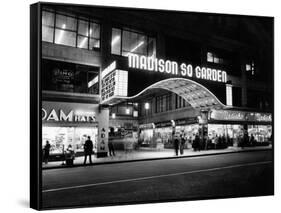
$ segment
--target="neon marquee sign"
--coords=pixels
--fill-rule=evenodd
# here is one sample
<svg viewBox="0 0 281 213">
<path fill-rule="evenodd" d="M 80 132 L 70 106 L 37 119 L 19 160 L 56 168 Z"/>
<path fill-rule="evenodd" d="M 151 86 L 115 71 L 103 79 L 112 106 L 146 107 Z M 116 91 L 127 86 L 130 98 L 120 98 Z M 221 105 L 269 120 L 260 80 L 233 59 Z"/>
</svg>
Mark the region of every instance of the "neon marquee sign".
<svg viewBox="0 0 281 213">
<path fill-rule="evenodd" d="M 129 54 L 128 57 L 128 64 L 129 68 L 139 69 L 144 70 L 155 72 L 165 73 L 175 75 L 179 75 L 183 77 L 193 77 L 199 79 L 207 80 L 226 83 L 227 81 L 227 74 L 225 71 L 206 67 L 201 66 L 197 66 L 193 67 L 193 65 L 184 63 L 179 64 L 178 62 L 174 61 L 159 59 L 152 57 L 142 56 L 134 54 Z"/>
</svg>

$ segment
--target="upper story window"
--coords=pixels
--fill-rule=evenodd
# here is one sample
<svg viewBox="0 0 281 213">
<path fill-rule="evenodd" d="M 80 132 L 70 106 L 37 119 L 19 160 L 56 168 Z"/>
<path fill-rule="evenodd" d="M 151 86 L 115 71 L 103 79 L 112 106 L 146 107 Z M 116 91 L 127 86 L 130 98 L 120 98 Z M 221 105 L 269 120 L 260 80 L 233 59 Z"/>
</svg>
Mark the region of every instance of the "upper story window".
<svg viewBox="0 0 281 213">
<path fill-rule="evenodd" d="M 78 18 L 70 15 L 62 14 L 52 11 L 42 11 L 42 41 L 44 41 L 58 44 L 80 48 L 92 50 L 99 49 L 100 47 L 100 25 L 89 19 L 82 18 Z"/>
<path fill-rule="evenodd" d="M 127 56 L 131 53 L 148 56 L 156 56 L 156 39 L 142 33 L 128 30 L 115 28 L 112 28 L 111 50 L 111 53 L 117 55 Z"/>
<path fill-rule="evenodd" d="M 247 66 L 245 68 L 247 73 L 249 73 L 251 75 L 255 75 L 255 65 L 253 61 L 252 63 L 248 63 L 244 66 Z"/>
<path fill-rule="evenodd" d="M 158 113 L 172 110 L 172 95 L 170 92 L 169 94 L 158 96 L 156 97 L 155 102 L 155 113 Z"/>
<path fill-rule="evenodd" d="M 56 91 L 61 92 L 82 93 L 95 94 L 99 94 L 99 81 L 94 79 L 98 79 L 99 72 L 99 68 L 90 66 L 82 65 L 71 63 L 50 60 L 44 59 L 42 62 L 42 77 L 44 80 L 42 84 L 42 89 L 45 90 Z"/>
<path fill-rule="evenodd" d="M 216 54 L 212 52 L 207 52 L 207 62 L 219 64 L 223 64 L 224 63 L 224 59 L 220 57 Z"/>
<path fill-rule="evenodd" d="M 175 98 L 175 108 L 177 109 L 187 107 L 189 105 L 187 101 L 185 99 L 178 95 L 176 95 Z"/>
</svg>

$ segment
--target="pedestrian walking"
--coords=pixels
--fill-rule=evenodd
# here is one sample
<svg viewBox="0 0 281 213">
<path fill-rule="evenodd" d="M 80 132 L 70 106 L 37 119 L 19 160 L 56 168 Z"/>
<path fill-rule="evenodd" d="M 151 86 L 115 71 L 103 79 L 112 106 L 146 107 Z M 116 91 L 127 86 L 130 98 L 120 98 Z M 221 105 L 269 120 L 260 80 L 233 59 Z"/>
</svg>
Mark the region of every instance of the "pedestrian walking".
<svg viewBox="0 0 281 213">
<path fill-rule="evenodd" d="M 181 135 L 180 144 L 180 154 L 183 155 L 184 154 L 184 150 L 185 142 L 186 142 L 184 137 L 185 136 Z"/>
<path fill-rule="evenodd" d="M 85 142 L 84 147 L 84 165 L 86 164 L 87 156 L 89 156 L 89 161 L 91 165 L 92 163 L 92 158 L 91 158 L 93 147 L 93 141 L 92 143 L 91 139 L 89 135 L 88 138 Z"/>
<path fill-rule="evenodd" d="M 179 144 L 179 140 L 177 136 L 176 136 L 174 140 L 174 147 L 176 156 L 178 156 Z"/>
<path fill-rule="evenodd" d="M 244 139 L 242 135 L 239 135 L 238 138 L 238 143 L 239 145 L 243 150 L 244 146 Z"/>
<path fill-rule="evenodd" d="M 195 151 L 199 150 L 200 152 L 200 139 L 198 134 L 197 133 L 193 142 L 192 146 L 194 150 Z"/>
<path fill-rule="evenodd" d="M 222 148 L 222 137 L 220 134 L 218 138 L 217 148 L 220 149 Z"/>
<path fill-rule="evenodd" d="M 198 145 L 198 151 L 201 151 L 202 150 L 204 146 L 203 147 L 204 142 L 204 138 L 201 136 L 200 138 L 198 134 L 198 140 L 199 138 L 198 142 L 199 140 Z"/>
<path fill-rule="evenodd" d="M 51 146 L 48 140 L 47 140 L 43 150 L 44 150 L 44 160 L 45 164 L 48 164 L 50 150 Z"/>
<path fill-rule="evenodd" d="M 249 146 L 249 136 L 247 132 L 245 134 L 244 132 L 243 142 L 244 146 Z"/>
<path fill-rule="evenodd" d="M 108 143 L 109 155 L 111 156 L 115 156 L 114 148 L 113 143 L 114 142 L 110 141 Z"/>
<path fill-rule="evenodd" d="M 255 141 L 255 139 L 253 135 L 254 134 L 251 134 L 250 139 L 250 146 L 253 146 Z"/>
<path fill-rule="evenodd" d="M 216 135 L 214 139 L 214 148 L 217 149 L 218 139 L 218 135 Z"/>
</svg>

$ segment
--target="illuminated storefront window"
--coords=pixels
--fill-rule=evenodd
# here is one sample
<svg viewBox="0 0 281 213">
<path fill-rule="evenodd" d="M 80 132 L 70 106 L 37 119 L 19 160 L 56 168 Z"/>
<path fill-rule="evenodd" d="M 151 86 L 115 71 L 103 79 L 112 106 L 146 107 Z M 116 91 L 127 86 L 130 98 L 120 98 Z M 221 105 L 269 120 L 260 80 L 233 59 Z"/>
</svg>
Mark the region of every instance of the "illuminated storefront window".
<svg viewBox="0 0 281 213">
<path fill-rule="evenodd" d="M 100 25 L 89 19 L 81 17 L 78 18 L 68 14 L 61 14 L 57 12 L 53 11 L 42 11 L 42 41 L 44 41 L 58 44 L 80 48 L 92 50 L 99 49 L 100 47 Z"/>
<path fill-rule="evenodd" d="M 189 139 L 194 140 L 195 136 L 199 131 L 199 125 L 197 124 L 188 124 L 190 125 L 186 125 L 176 126 L 176 132 L 178 135 L 182 135 L 187 139 Z"/>
<path fill-rule="evenodd" d="M 150 145 L 153 139 L 153 129 L 143 129 L 143 131 L 142 129 L 140 133 L 139 140 L 143 143 L 140 143 L 144 146 L 149 146 L 149 143 Z"/>
<path fill-rule="evenodd" d="M 255 140 L 255 141 L 260 142 L 267 142 L 271 141 L 272 129 L 271 125 L 248 125 L 248 132 L 249 136 L 253 136 Z"/>
<path fill-rule="evenodd" d="M 172 127 L 164 127 L 162 128 L 156 128 L 155 131 L 155 137 L 157 141 L 161 141 L 161 143 L 163 143 L 165 148 L 169 147 L 173 147 L 172 138 Z"/>
<path fill-rule="evenodd" d="M 112 28 L 111 50 L 111 53 L 117 55 L 127 56 L 131 53 L 148 56 L 156 56 L 156 39 L 140 32 L 115 28 Z"/>
<path fill-rule="evenodd" d="M 69 146 L 67 145 L 71 145 L 73 149 L 77 152 L 82 152 L 83 150 L 83 145 L 87 139 L 89 135 L 95 146 L 97 142 L 97 131 L 98 131 L 97 127 L 86 128 L 82 127 L 53 127 L 43 126 L 42 131 L 42 135 L 43 147 L 47 140 L 49 142 L 51 146 L 50 153 L 53 154 L 60 154 Z"/>
<path fill-rule="evenodd" d="M 217 136 L 223 136 L 231 138 L 236 140 L 238 137 L 242 137 L 243 135 L 243 125 L 233 124 L 209 124 L 208 127 L 208 137 L 211 139 L 215 138 Z"/>
</svg>

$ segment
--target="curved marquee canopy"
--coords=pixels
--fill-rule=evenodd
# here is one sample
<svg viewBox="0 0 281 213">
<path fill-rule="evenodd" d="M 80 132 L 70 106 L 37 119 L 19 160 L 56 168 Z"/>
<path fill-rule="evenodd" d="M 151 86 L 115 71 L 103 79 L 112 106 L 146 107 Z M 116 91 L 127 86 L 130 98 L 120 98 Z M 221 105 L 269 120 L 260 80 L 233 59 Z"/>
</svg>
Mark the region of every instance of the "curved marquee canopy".
<svg viewBox="0 0 281 213">
<path fill-rule="evenodd" d="M 180 96 L 188 102 L 193 108 L 198 109 L 206 109 L 213 108 L 217 109 L 228 108 L 224 104 L 220 102 L 218 98 L 209 90 L 205 87 L 198 83 L 189 79 L 181 78 L 170 78 L 158 82 L 146 88 L 142 91 L 136 95 L 131 97 L 116 97 L 114 102 L 111 98 L 111 104 L 115 104 L 120 102 L 129 100 L 134 99 L 140 96 L 146 92 L 150 90 L 157 89 L 162 89 L 170 91 Z"/>
</svg>

